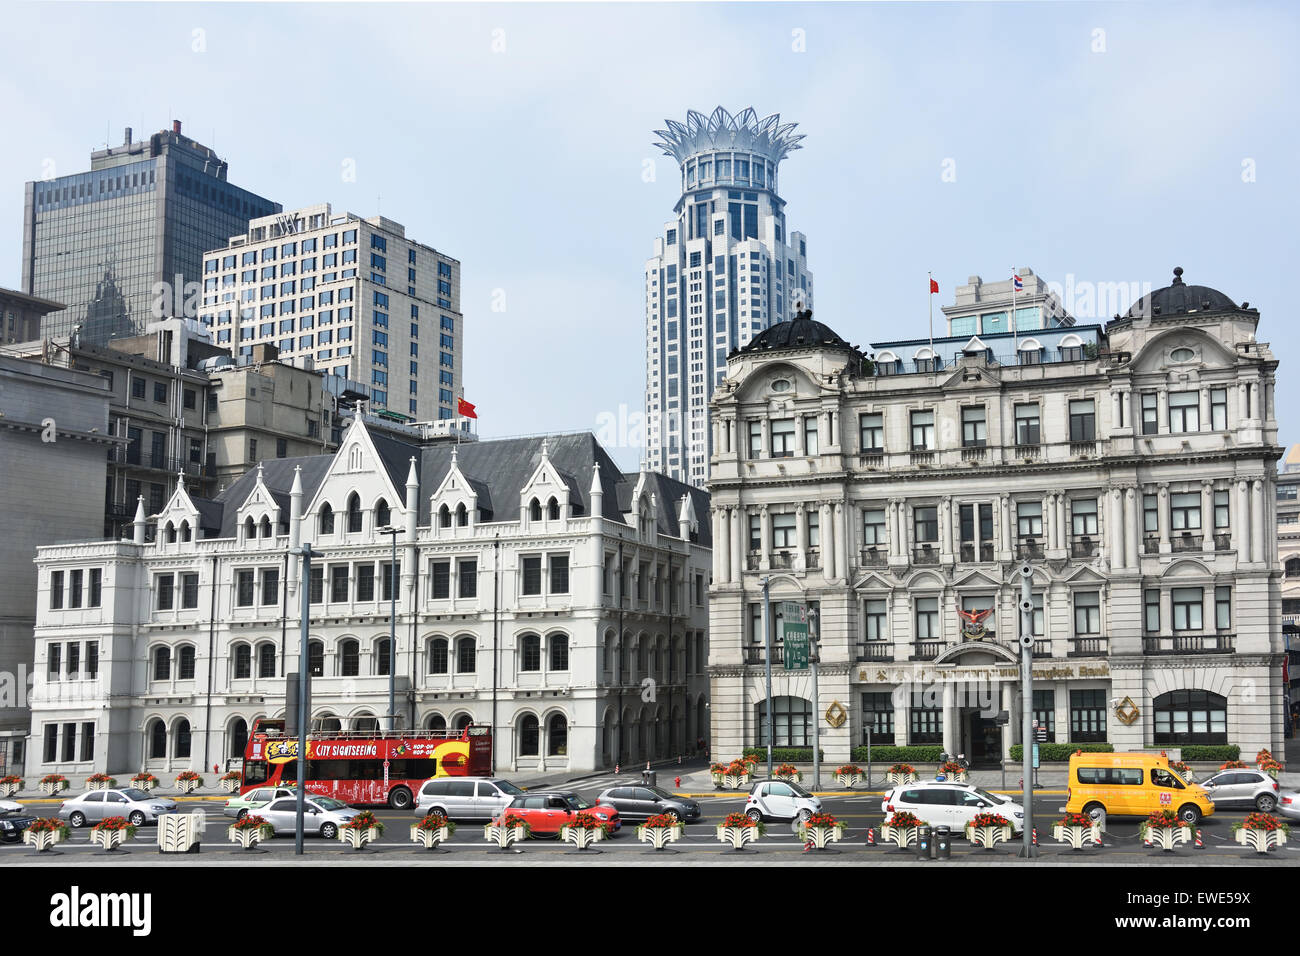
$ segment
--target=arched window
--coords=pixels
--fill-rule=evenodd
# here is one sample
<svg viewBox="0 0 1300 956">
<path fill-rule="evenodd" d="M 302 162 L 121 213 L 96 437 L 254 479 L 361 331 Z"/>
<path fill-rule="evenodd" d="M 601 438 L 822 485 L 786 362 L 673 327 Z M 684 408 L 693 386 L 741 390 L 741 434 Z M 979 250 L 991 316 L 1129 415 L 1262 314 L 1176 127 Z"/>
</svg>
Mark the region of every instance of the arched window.
<svg viewBox="0 0 1300 956">
<path fill-rule="evenodd" d="M 179 649 L 178 660 L 178 672 L 177 677 L 181 680 L 193 680 L 195 676 L 195 649 L 193 645 L 184 645 Z"/>
<path fill-rule="evenodd" d="M 379 723 L 377 718 L 367 713 L 363 713 L 352 718 L 351 723 L 351 729 L 356 732 L 377 732 L 379 729 Z"/>
<path fill-rule="evenodd" d="M 531 521 L 540 521 L 542 517 L 542 512 L 540 503 L 537 498 L 533 498 L 530 503 L 529 508 L 529 516 Z"/>
<path fill-rule="evenodd" d="M 447 728 L 447 723 L 444 716 L 437 713 L 433 713 L 428 716 L 425 721 L 425 726 L 427 730 L 436 733 L 445 733 Z"/>
<path fill-rule="evenodd" d="M 548 755 L 567 755 L 567 720 L 564 715 L 556 713 L 548 720 Z"/>
<path fill-rule="evenodd" d="M 276 650 L 274 645 L 270 643 L 264 643 L 258 647 L 258 678 L 272 678 L 276 676 Z"/>
<path fill-rule="evenodd" d="M 458 732 L 462 732 L 473 722 L 472 717 L 468 714 L 461 714 L 456 718 L 455 728 Z"/>
<path fill-rule="evenodd" d="M 335 716 L 327 712 L 318 717 L 314 722 L 320 732 L 329 733 L 336 733 L 341 731 L 342 727 L 341 721 Z"/>
<path fill-rule="evenodd" d="M 1227 744 L 1227 699 L 1209 691 L 1193 689 L 1172 691 L 1154 698 L 1154 728 L 1153 743 L 1160 745 Z"/>
<path fill-rule="evenodd" d="M 182 522 L 180 529 L 180 540 L 183 542 L 190 542 L 192 537 L 191 528 L 190 524 L 187 520 Z"/>
<path fill-rule="evenodd" d="M 519 756 L 537 756 L 539 752 L 539 725 L 538 718 L 531 714 L 525 714 L 520 721 L 518 730 L 519 738 Z"/>
<path fill-rule="evenodd" d="M 153 680 L 169 680 L 171 676 L 171 649 L 165 646 L 160 646 L 155 649 Z"/>
<path fill-rule="evenodd" d="M 173 756 L 177 758 L 189 758 L 191 754 L 191 729 L 189 721 L 183 718 L 177 723 L 174 734 L 174 741 Z"/>
<path fill-rule="evenodd" d="M 149 743 L 148 757 L 152 759 L 165 759 L 167 752 L 167 736 L 166 727 L 160 719 L 156 719 L 151 723 L 147 736 Z"/>
<path fill-rule="evenodd" d="M 550 638 L 550 669 L 554 671 L 567 671 L 569 667 L 569 647 L 567 634 L 552 634 Z"/>
<path fill-rule="evenodd" d="M 175 543 L 177 539 L 177 535 L 176 530 L 172 522 L 168 521 L 165 526 L 163 538 L 166 543 Z"/>
<path fill-rule="evenodd" d="M 558 501 L 555 497 L 551 497 L 548 502 L 548 520 L 558 520 L 560 517 L 560 507 Z"/>
<path fill-rule="evenodd" d="M 251 649 L 249 645 L 240 643 L 234 646 L 232 650 L 234 665 L 234 679 L 247 679 L 251 677 Z"/>
<path fill-rule="evenodd" d="M 474 637 L 461 637 L 457 642 L 457 673 L 474 673 L 476 668 L 476 649 Z"/>
<path fill-rule="evenodd" d="M 272 536 L 272 526 L 269 517 L 264 515 L 261 520 L 260 525 L 260 536 L 264 538 L 268 538 Z"/>
<path fill-rule="evenodd" d="M 383 638 L 376 642 L 376 674 L 382 676 L 388 676 L 391 664 L 390 642 L 388 638 Z"/>
<path fill-rule="evenodd" d="M 322 535 L 332 535 L 334 532 L 334 522 L 335 516 L 332 508 L 327 501 L 321 507 L 319 514 L 319 533 Z"/>
<path fill-rule="evenodd" d="M 446 528 L 451 527 L 452 523 L 451 516 L 451 512 L 447 505 L 443 504 L 439 510 L 439 526 Z"/>
<path fill-rule="evenodd" d="M 376 527 L 388 527 L 391 523 L 391 510 L 386 500 L 381 498 L 377 503 L 375 507 L 375 523 Z"/>
<path fill-rule="evenodd" d="M 256 525 L 251 515 L 245 519 L 244 526 L 245 539 L 248 540 L 255 539 L 256 535 Z"/>
<path fill-rule="evenodd" d="M 237 718 L 232 724 L 228 735 L 229 743 L 228 754 L 229 758 L 243 758 L 246 749 L 248 740 L 248 723 L 242 718 Z"/>
<path fill-rule="evenodd" d="M 1284 565 L 1285 573 L 1285 577 L 1291 577 L 1300 576 L 1300 557 L 1294 557 L 1287 560 Z"/>
<path fill-rule="evenodd" d="M 358 494 L 354 493 L 348 497 L 347 512 L 347 531 L 350 533 L 359 533 L 362 529 L 362 513 Z"/>
<path fill-rule="evenodd" d="M 457 526 L 464 527 L 468 525 L 468 512 L 464 503 L 459 503 L 456 509 L 456 522 Z"/>
<path fill-rule="evenodd" d="M 448 640 L 440 637 L 431 640 L 428 653 L 428 673 L 433 674 L 447 674 L 449 669 L 448 650 Z"/>
<path fill-rule="evenodd" d="M 340 676 L 359 676 L 359 643 L 351 638 L 341 642 L 339 646 L 339 666 Z"/>
<path fill-rule="evenodd" d="M 775 697 L 774 701 L 773 718 L 774 746 L 808 746 L 809 736 L 812 725 L 812 713 L 810 701 L 795 697 Z M 767 746 L 767 701 L 761 701 L 756 705 L 759 731 L 758 746 L 763 747 Z"/>
<path fill-rule="evenodd" d="M 362 451 L 358 445 L 354 445 L 349 451 L 348 468 L 349 471 L 358 471 L 362 466 Z"/>
<path fill-rule="evenodd" d="M 324 677 L 324 649 L 323 642 L 319 640 L 311 640 L 308 644 L 308 668 L 310 677 Z"/>
<path fill-rule="evenodd" d="M 521 672 L 531 672 L 540 671 L 541 667 L 540 650 L 540 637 L 535 634 L 525 634 L 520 637 L 519 648 L 520 657 L 519 668 Z"/>
</svg>

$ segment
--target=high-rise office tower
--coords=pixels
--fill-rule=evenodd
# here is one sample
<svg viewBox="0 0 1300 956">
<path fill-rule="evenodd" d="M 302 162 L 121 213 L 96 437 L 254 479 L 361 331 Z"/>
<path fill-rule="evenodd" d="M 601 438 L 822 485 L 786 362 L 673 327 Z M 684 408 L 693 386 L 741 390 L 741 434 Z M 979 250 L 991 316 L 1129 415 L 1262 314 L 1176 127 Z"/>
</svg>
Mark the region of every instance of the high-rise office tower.
<svg viewBox="0 0 1300 956">
<path fill-rule="evenodd" d="M 372 409 L 426 421 L 453 418 L 462 386 L 463 316 L 460 310 L 460 262 L 406 236 L 403 225 L 380 216 L 362 218 L 350 213 L 335 214 L 328 202 L 254 220 L 245 232 L 203 256 L 204 288 L 200 320 L 213 334 L 216 345 L 251 357 L 256 344 L 274 344 L 283 360 L 328 373 L 326 388 L 339 394 L 349 391 L 370 401 Z"/>
<path fill-rule="evenodd" d="M 708 117 L 689 110 L 685 125 L 669 119 L 656 144 L 680 163 L 681 195 L 675 207 L 676 219 L 667 223 L 646 266 L 646 439 L 648 467 L 699 487 L 707 480 L 712 444 L 708 413 L 710 395 L 725 373 L 727 355 L 772 324 L 793 318 L 797 306 L 811 308 L 813 281 L 806 264 L 806 236 L 787 230 L 783 201 L 777 191 L 778 165 L 805 137 L 793 133 L 795 123 L 781 124 L 777 113 L 761 119 L 751 107 L 734 116 L 720 106 Z"/>
<path fill-rule="evenodd" d="M 40 327 L 42 336 L 68 336 L 79 328 L 81 344 L 101 344 L 113 338 L 142 333 L 150 321 L 182 312 L 185 284 L 200 282 L 203 252 L 226 243 L 230 236 L 245 232 L 251 219 L 281 211 L 280 205 L 227 182 L 227 164 L 210 149 L 182 134 L 179 120 L 171 128 L 136 142 L 127 128 L 123 145 L 92 152 L 90 171 L 25 184 L 22 282 L 25 293 L 65 303 L 64 311 L 49 314 Z M 155 288 L 160 282 L 180 287 L 180 294 L 159 296 Z"/>
</svg>

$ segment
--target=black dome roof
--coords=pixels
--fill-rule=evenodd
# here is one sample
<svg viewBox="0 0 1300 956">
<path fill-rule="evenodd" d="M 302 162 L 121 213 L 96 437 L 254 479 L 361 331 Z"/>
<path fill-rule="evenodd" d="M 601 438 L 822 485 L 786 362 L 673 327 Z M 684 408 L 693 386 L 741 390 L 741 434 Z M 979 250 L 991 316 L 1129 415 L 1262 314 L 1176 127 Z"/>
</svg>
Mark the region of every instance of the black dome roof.
<svg viewBox="0 0 1300 956">
<path fill-rule="evenodd" d="M 1173 282 L 1170 286 L 1156 290 L 1136 302 L 1126 313 L 1126 318 L 1145 316 L 1164 316 L 1197 311 L 1201 312 L 1216 311 L 1239 311 L 1239 307 L 1227 296 L 1218 290 L 1204 286 L 1185 284 L 1182 279 L 1183 269 L 1175 266 Z"/>
<path fill-rule="evenodd" d="M 853 347 L 826 325 L 812 319 L 812 310 L 798 312 L 792 320 L 777 323 L 762 331 L 738 351 L 749 352 L 801 349 L 818 347 L 854 351 Z"/>
</svg>

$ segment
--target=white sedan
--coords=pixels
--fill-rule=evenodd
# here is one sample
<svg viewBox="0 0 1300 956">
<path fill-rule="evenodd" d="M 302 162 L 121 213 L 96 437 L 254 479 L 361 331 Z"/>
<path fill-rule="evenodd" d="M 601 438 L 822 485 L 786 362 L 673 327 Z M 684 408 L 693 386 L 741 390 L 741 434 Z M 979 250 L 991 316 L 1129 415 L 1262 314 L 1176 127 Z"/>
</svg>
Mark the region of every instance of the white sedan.
<svg viewBox="0 0 1300 956">
<path fill-rule="evenodd" d="M 934 827 L 947 826 L 957 833 L 964 833 L 966 824 L 982 813 L 992 813 L 1002 816 L 1010 822 L 1015 833 L 1023 831 L 1024 815 L 1022 806 L 971 784 L 954 783 L 935 781 L 923 781 L 896 787 L 886 793 L 882 803 L 886 819 L 896 812 L 907 811 Z"/>
</svg>

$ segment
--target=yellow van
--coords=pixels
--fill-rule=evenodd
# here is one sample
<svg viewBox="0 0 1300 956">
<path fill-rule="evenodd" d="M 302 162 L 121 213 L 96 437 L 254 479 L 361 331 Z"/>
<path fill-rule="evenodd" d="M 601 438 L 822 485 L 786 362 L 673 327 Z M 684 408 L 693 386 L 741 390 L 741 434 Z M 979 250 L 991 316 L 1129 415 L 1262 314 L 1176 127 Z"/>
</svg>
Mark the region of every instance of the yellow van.
<svg viewBox="0 0 1300 956">
<path fill-rule="evenodd" d="M 1067 811 L 1097 817 L 1101 814 L 1145 816 L 1156 810 L 1173 809 L 1186 824 L 1195 825 L 1203 817 L 1213 815 L 1215 807 L 1205 788 L 1185 781 L 1170 767 L 1168 757 L 1146 753 L 1075 753 L 1069 760 Z"/>
</svg>

